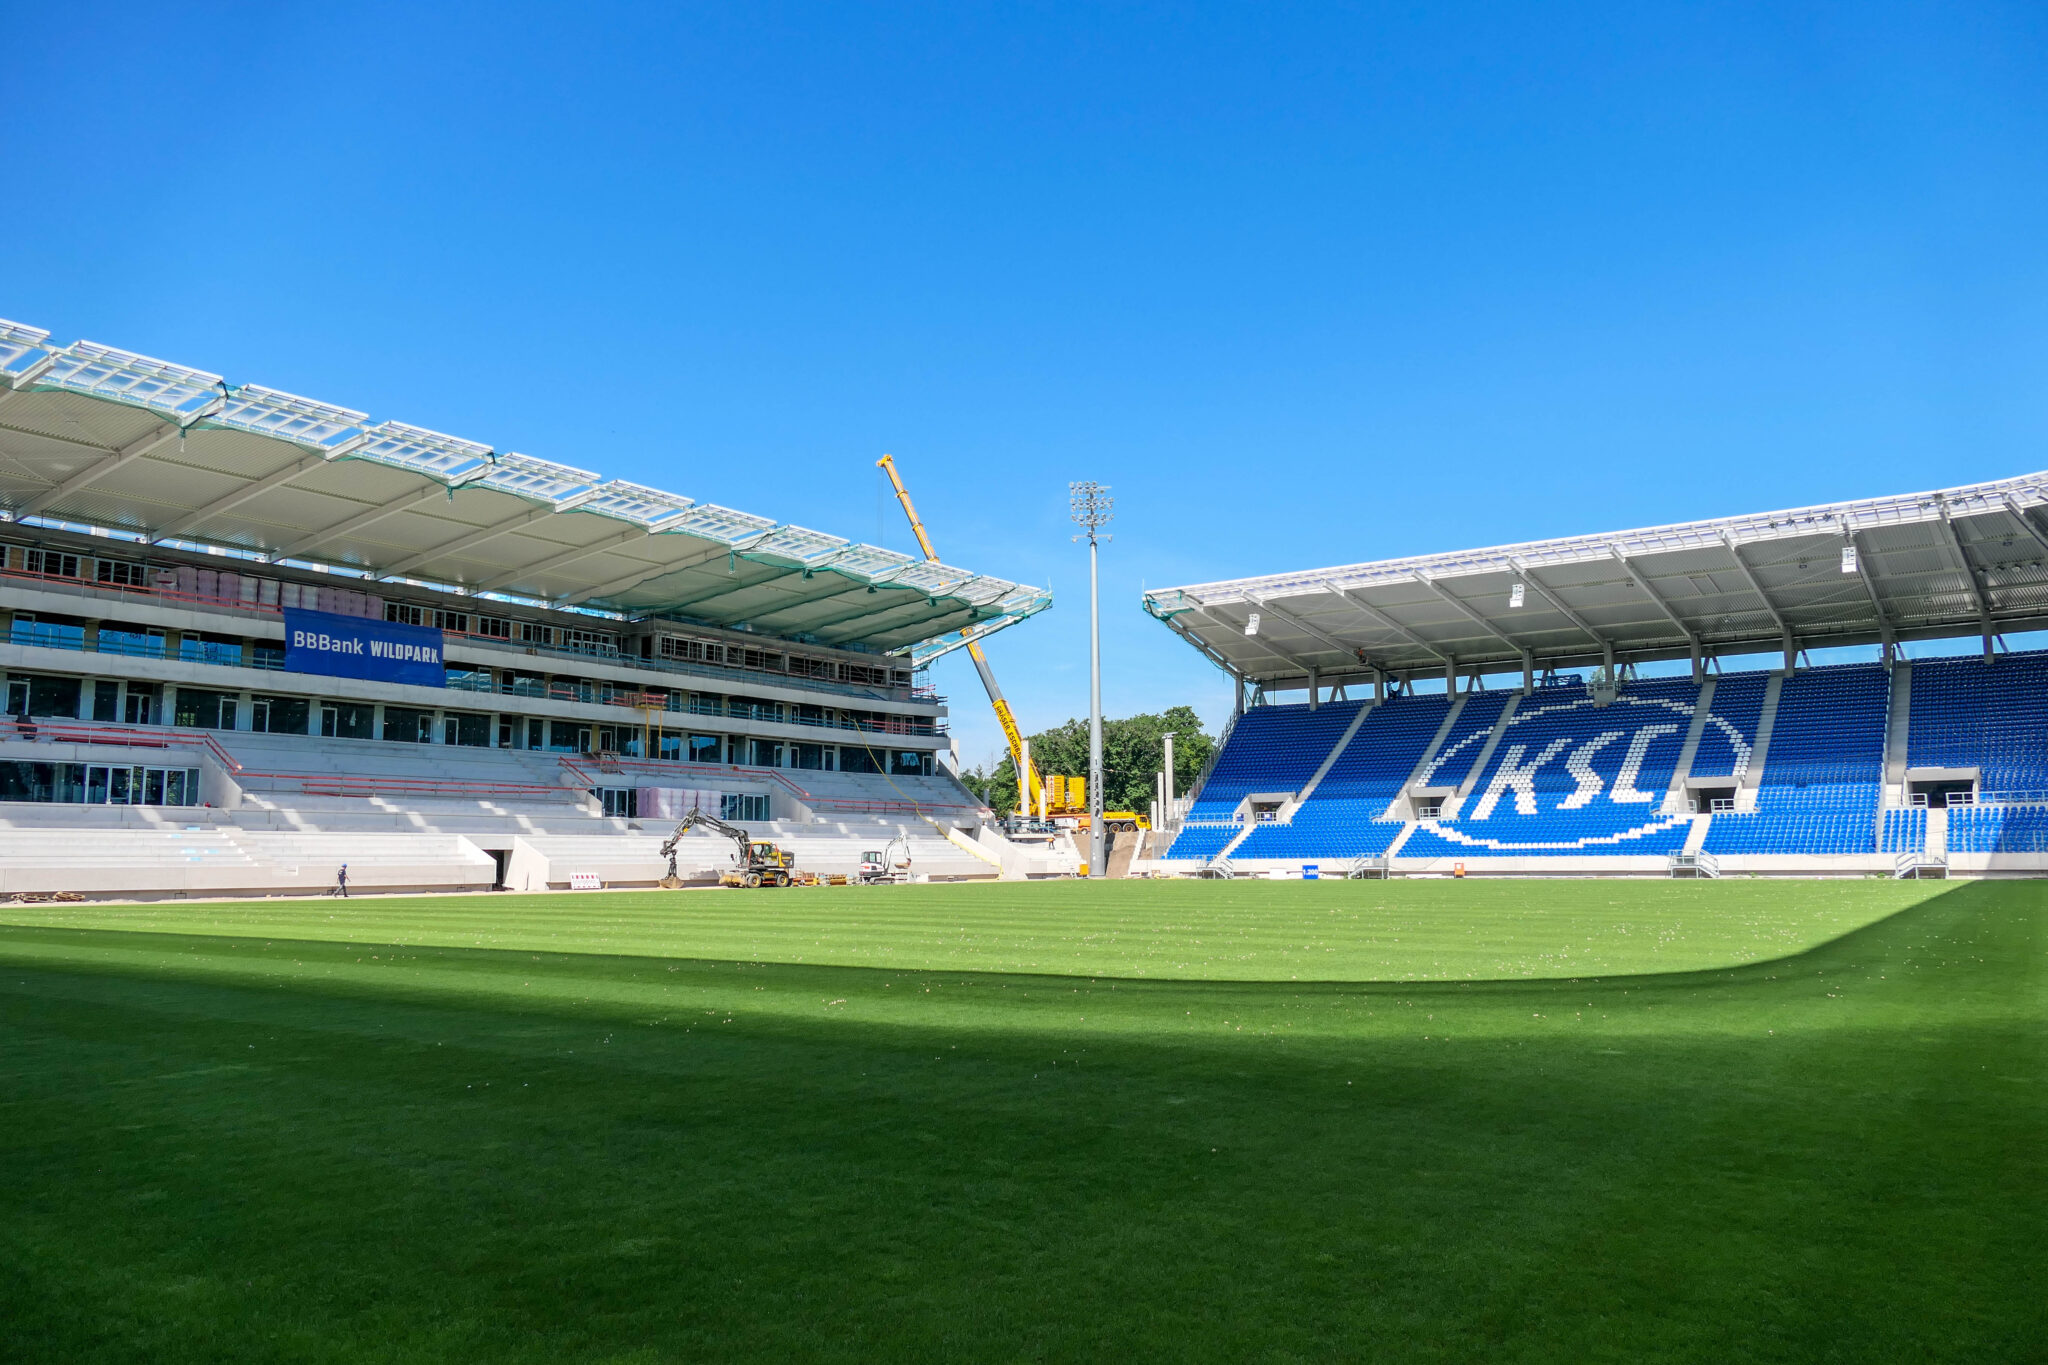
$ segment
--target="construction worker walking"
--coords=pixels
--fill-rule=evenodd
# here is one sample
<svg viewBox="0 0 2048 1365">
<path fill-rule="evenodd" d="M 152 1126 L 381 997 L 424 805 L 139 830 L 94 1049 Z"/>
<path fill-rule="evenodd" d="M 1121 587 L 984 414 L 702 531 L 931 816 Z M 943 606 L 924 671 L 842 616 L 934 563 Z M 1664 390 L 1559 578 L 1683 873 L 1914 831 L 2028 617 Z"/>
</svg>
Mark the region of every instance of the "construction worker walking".
<svg viewBox="0 0 2048 1365">
<path fill-rule="evenodd" d="M 337 881 L 335 889 L 331 894 L 335 894 L 345 898 L 349 897 L 348 884 L 348 872 L 347 863 L 342 863 L 337 872 Z"/>
</svg>

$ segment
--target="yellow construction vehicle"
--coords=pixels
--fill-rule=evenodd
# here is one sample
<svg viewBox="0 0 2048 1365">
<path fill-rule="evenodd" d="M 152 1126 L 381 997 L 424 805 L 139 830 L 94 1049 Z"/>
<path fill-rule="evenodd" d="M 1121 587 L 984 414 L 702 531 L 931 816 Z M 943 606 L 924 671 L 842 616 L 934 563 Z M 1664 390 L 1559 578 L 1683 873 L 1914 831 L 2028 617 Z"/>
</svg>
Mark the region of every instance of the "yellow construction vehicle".
<svg viewBox="0 0 2048 1365">
<path fill-rule="evenodd" d="M 777 887 L 806 884 L 806 875 L 795 870 L 793 856 L 769 842 L 751 840 L 746 830 L 731 825 L 694 807 L 661 847 L 661 855 L 667 859 L 667 874 L 659 884 L 665 888 L 677 888 L 685 885 L 678 874 L 677 859 L 678 845 L 690 829 L 702 826 L 733 841 L 736 847 L 735 868 L 720 874 L 720 886 L 748 888 Z"/>
<path fill-rule="evenodd" d="M 1019 778 L 1019 795 L 1025 814 L 1036 814 L 1040 808 L 1041 782 L 1035 767 L 1025 756 L 1023 738 L 1012 712 L 978 643 L 969 642 L 965 648 L 975 666 L 1005 735 Z M 928 561 L 938 561 L 938 556 L 915 510 L 910 496 L 889 454 L 885 454 L 876 464 L 885 471 L 906 514 L 916 538 Z"/>
</svg>

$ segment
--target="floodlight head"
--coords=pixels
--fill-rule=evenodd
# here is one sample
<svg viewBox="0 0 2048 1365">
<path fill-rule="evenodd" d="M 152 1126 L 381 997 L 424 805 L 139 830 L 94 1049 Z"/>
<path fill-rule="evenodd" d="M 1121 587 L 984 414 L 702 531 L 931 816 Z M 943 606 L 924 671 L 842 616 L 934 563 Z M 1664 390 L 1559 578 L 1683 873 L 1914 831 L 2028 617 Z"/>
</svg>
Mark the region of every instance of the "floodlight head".
<svg viewBox="0 0 2048 1365">
<path fill-rule="evenodd" d="M 1510 591 L 1509 604 L 1509 609 L 1519 609 L 1523 607 L 1526 599 L 1526 586 L 1524 582 L 1518 580 L 1512 583 Z"/>
<path fill-rule="evenodd" d="M 1113 501 L 1108 486 L 1091 481 L 1070 482 L 1070 514 L 1073 521 L 1085 529 L 1092 538 L 1097 530 L 1111 521 L 1113 516 Z"/>
</svg>

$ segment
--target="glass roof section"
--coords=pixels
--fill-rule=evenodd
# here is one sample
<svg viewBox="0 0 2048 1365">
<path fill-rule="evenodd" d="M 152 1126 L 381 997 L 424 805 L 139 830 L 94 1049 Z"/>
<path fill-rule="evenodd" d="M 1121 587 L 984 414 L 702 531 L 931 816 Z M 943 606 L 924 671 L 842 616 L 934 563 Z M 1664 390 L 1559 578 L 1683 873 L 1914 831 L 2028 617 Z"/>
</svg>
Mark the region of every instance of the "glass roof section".
<svg viewBox="0 0 2048 1365">
<path fill-rule="evenodd" d="M 825 561 L 850 544 L 846 539 L 792 525 L 783 525 L 749 547 L 748 558 L 771 557 L 811 567 Z"/>
<path fill-rule="evenodd" d="M 856 577 L 878 580 L 904 567 L 918 562 L 910 556 L 883 548 L 866 544 L 855 544 L 832 558 L 829 568 Z"/>
<path fill-rule="evenodd" d="M 971 572 L 928 561 L 914 561 L 890 578 L 891 585 L 915 588 L 932 595 L 953 592 L 958 586 L 975 577 Z"/>
<path fill-rule="evenodd" d="M 475 485 L 559 505 L 573 502 L 594 489 L 599 476 L 593 472 L 557 464 L 516 453 L 497 455 L 489 471 L 474 481 Z"/>
<path fill-rule="evenodd" d="M 48 337 L 47 331 L 0 319 L 0 371 L 15 372 L 20 368 L 17 362 L 41 347 Z"/>
<path fill-rule="evenodd" d="M 225 392 L 223 377 L 83 340 L 58 351 L 53 364 L 35 378 L 36 388 L 69 390 L 120 403 L 149 409 L 174 417 L 189 416 Z"/>
<path fill-rule="evenodd" d="M 664 527 L 664 531 L 682 533 L 736 547 L 753 541 L 778 525 L 773 520 L 707 503 L 693 506 L 683 515 Z"/>
<path fill-rule="evenodd" d="M 578 510 L 607 516 L 637 524 L 647 529 L 666 528 L 665 524 L 695 505 L 691 499 L 623 480 L 612 480 L 598 487 L 592 495 L 579 504 Z"/>
<path fill-rule="evenodd" d="M 366 429 L 364 443 L 349 452 L 350 458 L 373 460 L 434 478 L 444 482 L 470 474 L 492 462 L 492 452 L 488 446 L 401 423 L 388 421 Z"/>
<path fill-rule="evenodd" d="M 328 452 L 356 436 L 367 415 L 362 412 L 336 407 L 258 385 L 241 385 L 230 390 L 222 408 L 206 417 L 203 425 L 241 430 L 288 441 Z"/>
<path fill-rule="evenodd" d="M 978 576 L 950 591 L 950 595 L 958 597 L 977 607 L 998 601 L 1013 591 L 1017 585 L 1008 581 L 982 576 Z"/>
</svg>

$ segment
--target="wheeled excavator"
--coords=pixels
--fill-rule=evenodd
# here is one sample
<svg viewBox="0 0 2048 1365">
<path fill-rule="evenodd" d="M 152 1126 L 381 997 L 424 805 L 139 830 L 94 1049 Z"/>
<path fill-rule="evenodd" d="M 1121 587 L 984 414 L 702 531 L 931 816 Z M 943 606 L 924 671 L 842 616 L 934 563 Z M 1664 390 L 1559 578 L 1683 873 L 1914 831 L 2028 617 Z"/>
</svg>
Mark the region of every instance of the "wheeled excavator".
<svg viewBox="0 0 2048 1365">
<path fill-rule="evenodd" d="M 765 886 L 781 887 L 796 884 L 799 877 L 792 855 L 770 842 L 752 840 L 747 831 L 693 807 L 659 849 L 667 861 L 667 873 L 660 884 L 664 889 L 684 886 L 677 869 L 677 851 L 682 838 L 693 828 L 702 827 L 732 840 L 736 849 L 736 867 L 720 875 L 720 886 L 757 888 Z"/>
</svg>

